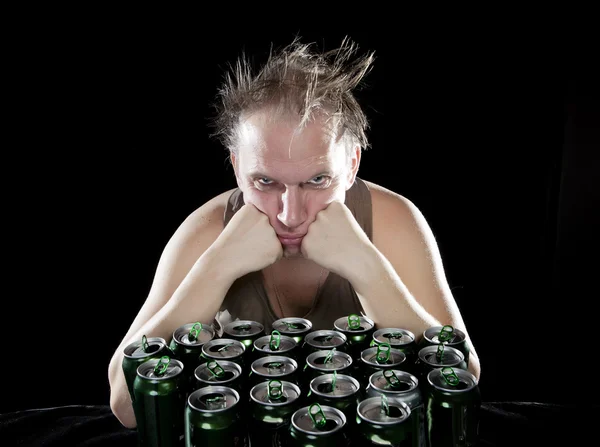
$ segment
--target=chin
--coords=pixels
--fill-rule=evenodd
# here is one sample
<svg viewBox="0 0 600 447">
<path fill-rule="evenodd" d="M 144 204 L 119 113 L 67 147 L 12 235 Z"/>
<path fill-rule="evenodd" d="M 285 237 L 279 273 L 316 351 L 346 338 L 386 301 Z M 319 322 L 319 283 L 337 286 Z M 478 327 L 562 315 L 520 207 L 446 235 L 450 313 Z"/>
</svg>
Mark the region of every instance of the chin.
<svg viewBox="0 0 600 447">
<path fill-rule="evenodd" d="M 290 259 L 298 259 L 303 258 L 303 254 L 302 254 L 300 246 L 284 246 L 283 253 L 283 258 Z"/>
</svg>

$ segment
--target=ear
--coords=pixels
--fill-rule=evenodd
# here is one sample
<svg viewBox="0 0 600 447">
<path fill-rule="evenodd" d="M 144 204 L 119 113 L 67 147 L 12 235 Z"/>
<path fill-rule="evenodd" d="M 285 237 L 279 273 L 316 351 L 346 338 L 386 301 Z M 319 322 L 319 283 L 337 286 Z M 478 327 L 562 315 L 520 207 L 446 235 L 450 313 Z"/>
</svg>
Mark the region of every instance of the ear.
<svg viewBox="0 0 600 447">
<path fill-rule="evenodd" d="M 361 159 L 361 153 L 362 153 L 360 145 L 356 145 L 348 156 L 348 174 L 347 181 L 348 181 L 346 190 L 350 189 L 354 183 L 357 175 Z"/>
</svg>

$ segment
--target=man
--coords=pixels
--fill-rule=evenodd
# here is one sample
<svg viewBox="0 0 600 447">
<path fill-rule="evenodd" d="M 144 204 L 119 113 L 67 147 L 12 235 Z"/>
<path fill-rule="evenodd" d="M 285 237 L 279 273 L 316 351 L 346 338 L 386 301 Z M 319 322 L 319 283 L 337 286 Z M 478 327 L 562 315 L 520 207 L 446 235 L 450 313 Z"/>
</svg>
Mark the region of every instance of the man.
<svg viewBox="0 0 600 447">
<path fill-rule="evenodd" d="M 321 54 L 312 52 L 312 47 L 296 41 L 271 56 L 260 72 L 254 76 L 244 60 L 240 60 L 219 91 L 220 104 L 215 123 L 216 133 L 230 153 L 238 187 L 214 197 L 191 214 L 176 231 L 161 256 L 149 295 L 110 362 L 111 409 L 125 427 L 137 426 L 122 370 L 123 348 L 144 335 L 170 340 L 175 328 L 191 322 L 213 323 L 217 330 L 229 321 L 240 319 L 261 321 L 267 329 L 276 318 L 295 316 L 308 318 L 316 329 L 330 329 L 335 319 L 355 313 L 367 315 L 380 327 L 405 328 L 420 337 L 427 328 L 449 324 L 469 335 L 445 277 L 438 246 L 426 221 L 415 205 L 400 195 L 357 176 L 362 152 L 369 144 L 366 137 L 367 119 L 352 93 L 372 67 L 373 54 L 356 57 L 356 46 L 346 39 L 338 50 Z M 471 342 L 469 369 L 479 378 L 480 370 L 478 357 Z"/>
</svg>

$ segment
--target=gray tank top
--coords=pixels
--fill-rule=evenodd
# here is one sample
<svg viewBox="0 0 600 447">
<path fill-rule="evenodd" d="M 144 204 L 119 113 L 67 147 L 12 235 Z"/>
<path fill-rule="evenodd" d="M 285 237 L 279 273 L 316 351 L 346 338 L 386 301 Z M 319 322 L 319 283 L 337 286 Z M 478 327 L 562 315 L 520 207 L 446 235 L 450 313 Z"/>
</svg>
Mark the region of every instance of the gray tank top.
<svg viewBox="0 0 600 447">
<path fill-rule="evenodd" d="M 278 318 L 271 306 L 263 281 L 263 275 L 258 271 L 244 275 L 237 279 L 230 288 L 215 319 L 214 325 L 216 332 L 220 335 L 225 324 L 237 320 L 251 320 L 261 322 L 265 327 L 266 334 L 272 331 L 272 323 Z M 310 320 L 313 325 L 313 330 L 332 329 L 334 321 L 338 318 L 354 314 L 364 315 L 364 311 L 356 293 L 347 279 L 330 272 L 313 301 L 313 307 L 304 315 L 294 315 Z M 346 193 L 345 203 L 367 236 L 372 242 L 372 205 L 370 192 L 366 184 L 357 177 L 354 184 Z M 226 226 L 232 217 L 244 204 L 243 193 L 237 187 L 231 195 L 228 201 L 224 215 L 224 223 Z"/>
</svg>

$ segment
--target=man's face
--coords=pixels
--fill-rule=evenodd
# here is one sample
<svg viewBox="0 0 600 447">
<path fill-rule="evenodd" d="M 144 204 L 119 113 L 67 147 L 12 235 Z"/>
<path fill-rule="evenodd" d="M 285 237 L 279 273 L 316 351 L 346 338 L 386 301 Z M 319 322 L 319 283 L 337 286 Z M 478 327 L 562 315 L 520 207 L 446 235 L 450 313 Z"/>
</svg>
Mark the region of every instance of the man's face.
<svg viewBox="0 0 600 447">
<path fill-rule="evenodd" d="M 285 258 L 300 257 L 302 237 L 307 233 L 309 225 L 315 220 L 317 213 L 326 208 L 334 200 L 344 201 L 346 192 L 353 184 L 360 159 L 360 149 L 355 149 L 349 157 L 342 142 L 337 140 L 322 119 L 318 119 L 299 130 L 296 123 L 286 119 L 270 119 L 266 111 L 252 116 L 240 125 L 237 156 L 232 154 L 232 160 L 239 188 L 243 191 L 244 201 L 252 204 L 269 217 L 270 224 L 275 230 L 282 244 Z"/>
</svg>

